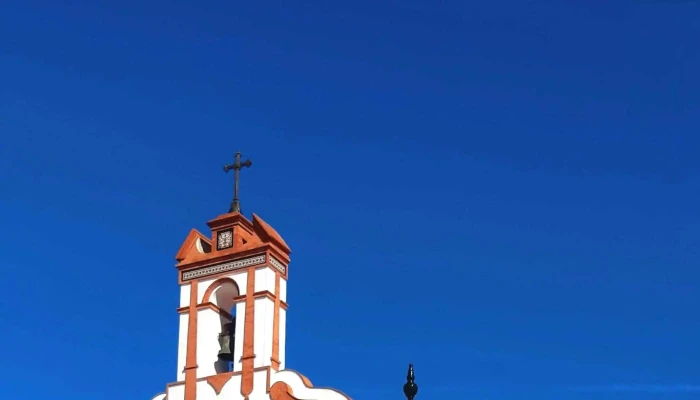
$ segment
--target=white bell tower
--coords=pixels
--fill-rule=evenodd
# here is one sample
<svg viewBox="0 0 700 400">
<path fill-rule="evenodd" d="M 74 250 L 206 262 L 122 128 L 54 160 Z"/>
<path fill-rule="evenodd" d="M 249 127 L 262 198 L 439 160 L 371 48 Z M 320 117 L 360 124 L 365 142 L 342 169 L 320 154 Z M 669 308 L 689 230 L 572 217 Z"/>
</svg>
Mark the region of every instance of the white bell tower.
<svg viewBox="0 0 700 400">
<path fill-rule="evenodd" d="M 252 222 L 237 212 L 222 215 L 208 222 L 211 232 L 211 239 L 192 229 L 176 256 L 180 287 L 179 330 L 176 384 L 171 386 L 169 398 L 173 400 L 172 395 L 181 392 L 183 400 L 194 400 L 200 386 L 213 384 L 236 377 L 240 380 L 240 396 L 244 398 L 252 394 L 257 374 L 262 382 L 267 380 L 267 367 L 275 372 L 285 368 L 286 283 L 290 249 L 276 231 L 254 213 Z M 230 347 L 222 348 L 222 336 L 227 336 Z"/>
<path fill-rule="evenodd" d="M 167 384 L 165 392 L 154 396 L 153 400 L 351 400 L 338 390 L 315 388 L 307 378 L 295 371 L 286 370 L 285 348 L 288 267 L 291 251 L 279 233 L 254 213 L 251 220 L 242 215 L 236 194 L 229 212 L 207 222 L 212 234 L 206 236 L 193 228 L 176 254 L 178 281 L 180 288 L 177 369 L 174 382 Z M 238 172 L 242 166 L 251 166 L 249 161 L 242 163 L 237 153 L 236 163 L 226 167 Z"/>
</svg>

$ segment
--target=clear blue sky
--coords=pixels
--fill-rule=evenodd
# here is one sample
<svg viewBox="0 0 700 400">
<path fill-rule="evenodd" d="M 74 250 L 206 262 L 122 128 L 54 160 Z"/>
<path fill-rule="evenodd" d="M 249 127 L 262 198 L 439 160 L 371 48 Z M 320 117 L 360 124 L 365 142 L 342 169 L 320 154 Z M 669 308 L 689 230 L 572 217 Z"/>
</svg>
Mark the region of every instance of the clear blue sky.
<svg viewBox="0 0 700 400">
<path fill-rule="evenodd" d="M 281 233 L 294 251 L 290 270 L 287 351 L 288 367 L 304 372 L 316 385 L 337 387 L 359 400 L 401 400 L 406 364 L 414 361 L 420 391 L 417 400 L 593 400 L 700 399 L 700 216 L 699 139 L 700 125 L 700 3 L 693 1 L 408 1 L 300 2 L 23 0 L 0 5 L 0 275 L 2 279 L 0 387 L 3 399 L 147 400 L 175 378 L 178 289 L 173 257 L 190 229 L 228 210 L 232 178 L 220 170 L 239 148 L 254 161 L 241 184 L 243 211 L 258 213 Z"/>
</svg>

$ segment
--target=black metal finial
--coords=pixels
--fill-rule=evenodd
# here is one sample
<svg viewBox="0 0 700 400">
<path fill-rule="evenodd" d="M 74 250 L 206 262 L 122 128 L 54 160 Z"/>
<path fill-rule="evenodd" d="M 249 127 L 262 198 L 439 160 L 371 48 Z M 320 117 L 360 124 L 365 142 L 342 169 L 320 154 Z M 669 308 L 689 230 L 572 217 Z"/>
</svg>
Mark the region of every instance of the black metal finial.
<svg viewBox="0 0 700 400">
<path fill-rule="evenodd" d="M 409 364 L 407 375 L 407 382 L 404 384 L 403 389 L 405 395 L 408 400 L 413 400 L 416 395 L 418 391 L 418 387 L 415 383 L 415 379 L 414 375 L 413 364 Z"/>
<path fill-rule="evenodd" d="M 242 167 L 249 167 L 252 165 L 252 161 L 249 159 L 241 163 L 241 152 L 237 152 L 235 155 L 235 162 L 232 164 L 225 164 L 223 168 L 225 173 L 230 170 L 234 170 L 234 196 L 229 209 L 229 213 L 241 211 L 238 195 L 239 173 Z"/>
</svg>

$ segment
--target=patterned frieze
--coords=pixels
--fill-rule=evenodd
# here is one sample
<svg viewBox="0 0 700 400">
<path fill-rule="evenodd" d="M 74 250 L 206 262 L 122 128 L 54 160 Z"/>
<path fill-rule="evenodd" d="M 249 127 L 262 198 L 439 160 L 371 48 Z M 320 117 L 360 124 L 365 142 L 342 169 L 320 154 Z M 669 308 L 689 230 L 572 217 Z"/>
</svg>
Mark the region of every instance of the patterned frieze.
<svg viewBox="0 0 700 400">
<path fill-rule="evenodd" d="M 269 257 L 265 254 L 260 254 L 246 258 L 209 266 L 203 267 L 189 271 L 183 271 L 181 277 L 183 282 L 231 271 L 242 269 L 247 267 L 267 264 L 284 275 L 286 272 L 286 265 L 273 257 Z"/>
<path fill-rule="evenodd" d="M 286 271 L 286 266 L 279 261 L 273 257 L 270 257 L 269 264 L 274 268 L 284 275 Z"/>
<path fill-rule="evenodd" d="M 263 264 L 266 262 L 266 255 L 263 254 L 258 255 L 238 260 L 227 262 L 211 266 L 204 267 L 190 271 L 186 271 L 182 273 L 182 281 L 186 281 L 198 278 L 200 278 L 224 272 L 232 271 L 256 265 Z"/>
</svg>

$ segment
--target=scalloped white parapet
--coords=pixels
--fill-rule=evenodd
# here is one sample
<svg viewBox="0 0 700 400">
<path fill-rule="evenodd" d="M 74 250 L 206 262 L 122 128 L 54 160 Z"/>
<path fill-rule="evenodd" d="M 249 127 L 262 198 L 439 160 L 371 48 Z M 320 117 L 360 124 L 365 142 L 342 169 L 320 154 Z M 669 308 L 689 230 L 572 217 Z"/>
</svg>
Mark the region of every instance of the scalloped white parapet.
<svg viewBox="0 0 700 400">
<path fill-rule="evenodd" d="M 253 390 L 248 397 L 248 400 L 352 400 L 349 396 L 338 390 L 330 388 L 315 388 L 305 376 L 293 370 L 285 370 L 277 372 L 269 368 L 254 370 L 253 375 Z M 234 372 L 209 376 L 196 382 L 196 400 L 243 400 L 246 398 L 241 394 L 242 380 L 242 373 Z M 152 400 L 184 400 L 185 382 L 178 382 L 168 385 L 167 392 L 156 395 Z"/>
<path fill-rule="evenodd" d="M 313 387 L 310 381 L 298 372 L 291 370 L 284 370 L 272 374 L 270 378 L 270 387 L 272 388 L 276 383 L 281 382 L 287 385 L 291 390 L 290 397 L 300 400 L 351 400 L 351 398 L 344 393 L 338 390 L 330 388 Z M 272 400 L 288 400 L 286 399 L 275 399 L 274 391 L 271 391 L 270 396 Z"/>
</svg>

